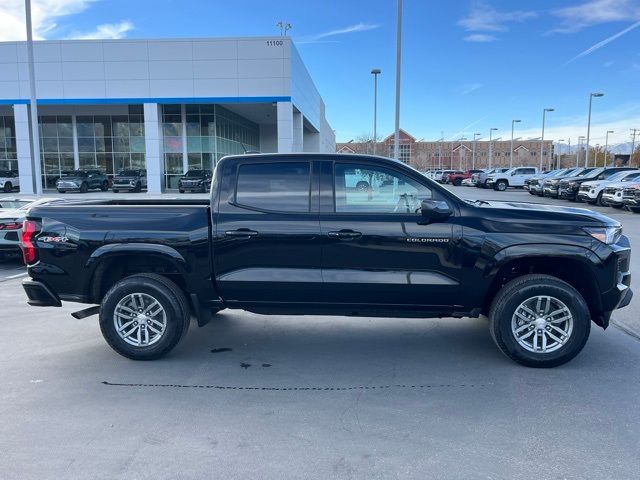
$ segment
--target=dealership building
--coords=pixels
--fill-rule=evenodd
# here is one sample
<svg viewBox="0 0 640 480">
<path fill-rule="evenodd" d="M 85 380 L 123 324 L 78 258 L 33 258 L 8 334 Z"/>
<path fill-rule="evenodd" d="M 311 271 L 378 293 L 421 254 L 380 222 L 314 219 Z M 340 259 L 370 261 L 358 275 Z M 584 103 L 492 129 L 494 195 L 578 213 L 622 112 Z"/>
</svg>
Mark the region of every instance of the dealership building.
<svg viewBox="0 0 640 480">
<path fill-rule="evenodd" d="M 124 169 L 146 168 L 149 192 L 154 193 L 176 188 L 178 179 L 187 169 L 211 169 L 222 156 L 246 152 L 335 152 L 335 136 L 326 119 L 324 103 L 291 39 L 287 37 L 250 37 L 147 40 L 80 40 L 40 41 L 34 43 L 35 70 L 41 156 L 39 169 L 32 161 L 27 50 L 25 42 L 0 42 L 0 170 L 18 170 L 22 193 L 33 193 L 36 181 L 41 181 L 44 189 L 52 189 L 62 172 L 77 169 L 99 169 L 111 176 Z"/>
</svg>

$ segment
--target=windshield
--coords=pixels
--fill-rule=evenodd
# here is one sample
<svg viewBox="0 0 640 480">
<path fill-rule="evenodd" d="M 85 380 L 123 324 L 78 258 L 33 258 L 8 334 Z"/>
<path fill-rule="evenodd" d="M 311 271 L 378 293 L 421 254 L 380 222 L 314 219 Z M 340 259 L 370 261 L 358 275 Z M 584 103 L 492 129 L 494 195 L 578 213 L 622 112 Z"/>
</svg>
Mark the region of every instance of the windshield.
<svg viewBox="0 0 640 480">
<path fill-rule="evenodd" d="M 73 171 L 69 171 L 63 172 L 62 176 L 65 177 L 84 177 L 87 175 L 86 171 L 79 170 L 75 170 Z"/>
<path fill-rule="evenodd" d="M 136 176 L 140 175 L 140 171 L 138 170 L 123 170 L 119 172 L 118 171 L 118 176 Z"/>
<path fill-rule="evenodd" d="M 600 167 L 601 168 L 597 168 L 593 169 L 584 175 L 585 178 L 594 178 L 601 174 L 604 170 L 604 168 Z"/>
<path fill-rule="evenodd" d="M 206 173 L 206 171 L 204 170 L 191 170 L 187 172 L 185 176 L 188 177 L 204 177 Z"/>
<path fill-rule="evenodd" d="M 632 179 L 636 176 L 640 175 L 640 172 L 634 171 L 620 171 L 622 172 L 617 172 L 605 179 L 611 182 L 620 181 L 628 181 Z"/>
<path fill-rule="evenodd" d="M 17 209 L 23 206 L 24 205 L 31 203 L 31 201 L 23 200 L 0 200 L 0 208 L 3 209 Z"/>
</svg>

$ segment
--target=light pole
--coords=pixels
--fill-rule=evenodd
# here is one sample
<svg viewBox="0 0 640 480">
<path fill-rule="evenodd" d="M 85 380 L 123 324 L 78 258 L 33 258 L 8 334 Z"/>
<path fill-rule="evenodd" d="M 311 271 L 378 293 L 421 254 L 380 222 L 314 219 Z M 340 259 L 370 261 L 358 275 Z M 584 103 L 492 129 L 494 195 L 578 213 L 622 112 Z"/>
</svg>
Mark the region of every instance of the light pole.
<svg viewBox="0 0 640 480">
<path fill-rule="evenodd" d="M 490 134 L 489 132 L 490 137 L 489 142 L 489 154 L 488 165 L 488 169 L 491 170 L 492 162 L 492 132 L 498 130 L 498 128 L 492 127 L 494 128 L 490 128 Z"/>
<path fill-rule="evenodd" d="M 397 10 L 396 55 L 396 94 L 395 117 L 394 153 L 394 158 L 399 160 L 399 140 L 400 118 L 400 90 L 401 68 L 401 46 L 402 14 L 402 0 L 397 0 Z"/>
<path fill-rule="evenodd" d="M 578 149 L 576 155 L 576 167 L 578 167 L 579 157 L 580 153 L 582 149 L 582 145 L 585 138 L 584 136 L 579 136 L 578 139 Z"/>
<path fill-rule="evenodd" d="M 30 98 L 31 128 L 32 157 L 33 187 L 33 191 L 38 195 L 42 195 L 42 183 L 38 119 L 38 110 L 37 106 L 35 76 L 31 12 L 31 0 L 25 0 L 27 39 L 28 69 L 29 76 Z M 27 192 L 27 188 L 26 184 L 23 192 Z"/>
<path fill-rule="evenodd" d="M 377 98 L 378 80 L 378 76 L 381 72 L 381 70 L 377 68 L 371 69 L 371 73 L 374 77 L 374 104 L 373 139 L 373 154 L 376 155 L 377 137 Z"/>
<path fill-rule="evenodd" d="M 605 153 L 604 164 L 605 167 L 607 163 L 608 147 L 608 138 L 610 133 L 614 133 L 615 132 L 611 130 L 607 130 L 606 135 L 605 146 L 605 150 L 604 155 Z"/>
<path fill-rule="evenodd" d="M 441 134 L 441 138 L 439 140 L 439 145 L 438 147 L 439 151 L 438 155 L 439 163 L 439 169 L 442 170 L 442 145 L 443 137 Z"/>
<path fill-rule="evenodd" d="M 631 129 L 632 133 L 632 143 L 630 157 L 630 162 L 635 152 L 635 145 L 636 133 L 640 130 L 636 128 L 633 129 Z"/>
<path fill-rule="evenodd" d="M 553 112 L 555 108 L 543 108 L 542 129 L 541 141 L 540 150 L 540 155 L 539 170 L 542 171 L 543 167 L 543 162 L 544 140 L 544 135 L 545 127 L 546 113 L 549 112 Z"/>
<path fill-rule="evenodd" d="M 589 152 L 590 130 L 591 117 L 592 105 L 592 99 L 595 97 L 601 97 L 605 95 L 602 93 L 590 93 L 589 99 L 588 120 L 586 143 L 585 163 L 585 167 L 588 167 L 589 157 Z"/>
<path fill-rule="evenodd" d="M 475 169 L 476 149 L 476 147 L 477 137 L 481 135 L 480 133 L 474 133 L 473 138 L 473 142 L 472 161 L 472 169 Z"/>
<path fill-rule="evenodd" d="M 564 142 L 564 139 L 558 139 L 557 142 L 558 149 L 558 153 L 556 154 L 557 162 L 556 168 L 560 168 L 561 166 L 561 142 Z"/>
<path fill-rule="evenodd" d="M 512 122 L 511 136 L 510 151 L 510 159 L 509 168 L 512 168 L 513 164 L 513 151 L 514 131 L 514 124 L 519 122 L 520 124 L 521 120 L 513 119 Z"/>
</svg>

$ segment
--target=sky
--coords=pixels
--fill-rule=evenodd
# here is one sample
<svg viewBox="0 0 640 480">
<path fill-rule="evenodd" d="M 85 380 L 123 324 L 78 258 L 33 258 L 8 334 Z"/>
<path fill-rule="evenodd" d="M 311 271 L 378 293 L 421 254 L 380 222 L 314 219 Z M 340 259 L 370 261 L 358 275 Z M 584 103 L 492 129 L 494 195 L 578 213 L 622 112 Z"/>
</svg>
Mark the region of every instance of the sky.
<svg viewBox="0 0 640 480">
<path fill-rule="evenodd" d="M 586 135 L 587 113 L 590 92 L 603 92 L 605 96 L 593 100 L 591 144 L 604 144 L 606 130 L 613 130 L 609 144 L 623 144 L 631 140 L 630 128 L 640 128 L 640 0 L 403 0 L 400 126 L 417 138 L 425 140 L 471 138 L 475 132 L 487 138 L 491 127 L 500 129 L 493 135 L 510 140 L 512 119 L 519 119 L 514 136 L 525 138 L 540 137 L 543 108 L 555 108 L 547 114 L 545 138 L 576 142 L 579 135 Z M 278 20 L 292 24 L 291 35 L 326 104 L 328 118 L 339 142 L 373 134 L 373 87 L 372 68 L 380 68 L 378 103 L 378 133 L 384 137 L 394 130 L 396 45 L 396 0 L 123 0 L 32 0 L 35 36 L 41 39 L 87 38 L 134 38 L 279 35 Z M 23 0 L 0 1 L 0 41 L 25 38 Z"/>
</svg>

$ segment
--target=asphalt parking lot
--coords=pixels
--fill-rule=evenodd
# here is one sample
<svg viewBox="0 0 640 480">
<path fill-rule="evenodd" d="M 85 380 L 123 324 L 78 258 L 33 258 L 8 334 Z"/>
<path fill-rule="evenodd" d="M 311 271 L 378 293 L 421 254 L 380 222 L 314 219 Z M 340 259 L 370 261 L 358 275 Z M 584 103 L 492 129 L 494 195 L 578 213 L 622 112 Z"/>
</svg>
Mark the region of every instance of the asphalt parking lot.
<svg viewBox="0 0 640 480">
<path fill-rule="evenodd" d="M 68 314 L 78 308 L 68 304 L 59 309 L 37 309 L 26 306 L 20 284 L 21 266 L 9 263 L 0 269 L 0 298 L 2 302 L 0 364 L 0 478 L 137 478 L 226 478 L 355 478 L 625 479 L 638 477 L 640 438 L 640 341 L 616 326 L 604 331 L 593 325 L 591 337 L 582 353 L 572 362 L 551 370 L 526 369 L 511 362 L 498 351 L 490 338 L 485 319 L 443 319 L 439 320 L 264 316 L 225 310 L 203 329 L 193 326 L 183 343 L 166 358 L 153 362 L 132 362 L 114 354 L 103 341 L 95 317 L 77 321 Z M 471 198 L 549 202 L 522 191 L 498 192 L 456 187 L 461 196 Z M 622 223 L 633 245 L 640 245 L 640 215 L 599 208 Z M 615 324 L 638 332 L 638 295 L 630 306 L 614 314 Z M 636 279 L 640 265 L 637 254 L 631 268 Z"/>
</svg>

